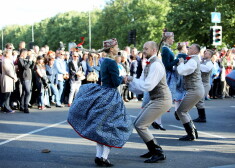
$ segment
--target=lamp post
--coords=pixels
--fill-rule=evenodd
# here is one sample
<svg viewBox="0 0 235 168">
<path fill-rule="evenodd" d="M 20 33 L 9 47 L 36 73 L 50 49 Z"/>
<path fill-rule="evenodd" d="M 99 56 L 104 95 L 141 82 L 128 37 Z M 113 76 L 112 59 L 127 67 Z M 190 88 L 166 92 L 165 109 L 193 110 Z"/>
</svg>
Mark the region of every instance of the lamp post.
<svg viewBox="0 0 235 168">
<path fill-rule="evenodd" d="M 89 12 L 89 50 L 91 50 L 91 22 L 90 9 Z"/>
<path fill-rule="evenodd" d="M 2 51 L 4 49 L 3 46 L 3 28 L 2 31 Z"/>
<path fill-rule="evenodd" d="M 32 24 L 32 42 L 34 42 L 34 24 Z"/>
</svg>

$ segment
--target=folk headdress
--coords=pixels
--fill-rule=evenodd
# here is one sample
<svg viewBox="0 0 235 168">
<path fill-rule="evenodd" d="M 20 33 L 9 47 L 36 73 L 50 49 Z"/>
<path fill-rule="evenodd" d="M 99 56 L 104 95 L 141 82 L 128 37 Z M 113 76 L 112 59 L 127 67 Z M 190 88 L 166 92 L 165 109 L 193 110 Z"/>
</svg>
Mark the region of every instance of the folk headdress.
<svg viewBox="0 0 235 168">
<path fill-rule="evenodd" d="M 118 43 L 116 39 L 117 38 L 111 38 L 113 39 L 108 39 L 110 40 L 103 41 L 103 50 L 105 50 L 113 47 L 118 44 Z"/>
<path fill-rule="evenodd" d="M 163 37 L 165 37 L 165 38 L 174 36 L 174 33 L 172 32 L 163 32 Z"/>
</svg>

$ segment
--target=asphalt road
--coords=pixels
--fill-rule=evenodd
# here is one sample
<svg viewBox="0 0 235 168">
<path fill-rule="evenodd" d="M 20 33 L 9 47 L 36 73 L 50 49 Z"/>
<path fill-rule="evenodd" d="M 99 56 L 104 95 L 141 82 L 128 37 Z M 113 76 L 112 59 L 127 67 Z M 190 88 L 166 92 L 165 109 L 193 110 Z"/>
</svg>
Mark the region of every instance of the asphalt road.
<svg viewBox="0 0 235 168">
<path fill-rule="evenodd" d="M 223 100 L 218 100 L 206 101 L 207 123 L 195 123 L 199 133 L 199 139 L 191 142 L 182 142 L 177 139 L 185 134 L 182 124 L 174 119 L 172 107 L 171 112 L 164 114 L 162 120 L 166 131 L 162 131 L 151 128 L 151 130 L 164 150 L 167 158 L 165 161 L 152 164 L 143 163 L 144 159 L 138 157 L 147 151 L 145 145 L 136 132 L 134 130 L 127 144 L 121 149 L 112 149 L 109 159 L 117 168 L 151 168 L 155 167 L 168 168 L 228 168 L 235 168 L 235 99 L 227 99 Z M 43 110 L 31 109 L 31 114 L 26 114 L 19 112 L 11 114 L 0 113 L 0 168 L 61 168 L 96 167 L 94 163 L 95 151 L 95 143 L 79 137 L 66 121 L 68 111 L 68 107 L 62 108 L 55 108 Z M 130 102 L 126 104 L 128 113 L 134 118 L 140 110 L 141 102 Z M 190 113 L 193 119 L 198 116 L 195 107 Z M 42 149 L 48 149 L 52 152 L 46 153 L 42 153 Z"/>
</svg>

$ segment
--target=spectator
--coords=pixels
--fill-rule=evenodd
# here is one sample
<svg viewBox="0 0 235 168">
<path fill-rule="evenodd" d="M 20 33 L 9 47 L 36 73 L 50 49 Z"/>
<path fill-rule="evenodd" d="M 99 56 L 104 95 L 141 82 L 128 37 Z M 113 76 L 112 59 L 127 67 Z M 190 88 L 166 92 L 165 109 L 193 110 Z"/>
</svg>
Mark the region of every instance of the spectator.
<svg viewBox="0 0 235 168">
<path fill-rule="evenodd" d="M 38 55 L 35 69 L 36 75 L 36 82 L 38 93 L 39 91 L 38 98 L 38 109 L 43 110 L 45 109 L 45 103 L 47 107 L 50 108 L 48 100 L 49 100 L 48 95 L 48 89 L 47 91 L 48 85 L 48 79 L 46 73 L 46 69 L 44 64 L 44 60 L 43 56 L 39 56 Z M 44 102 L 44 97 L 47 101 L 48 102 Z"/>
<path fill-rule="evenodd" d="M 55 68 L 54 61 L 56 59 L 52 58 L 50 58 L 49 57 L 48 62 L 46 65 L 46 72 L 48 79 L 48 86 L 51 92 L 51 96 L 55 96 L 56 106 L 57 107 L 64 107 L 61 103 L 59 93 L 57 86 L 58 82 L 57 73 L 57 69 Z"/>
<path fill-rule="evenodd" d="M 1 107 L 2 107 L 2 111 L 9 113 L 13 113 L 16 112 L 12 110 L 9 104 L 10 100 L 11 91 L 12 92 L 13 92 L 15 88 L 15 83 L 18 79 L 16 73 L 15 74 L 15 69 L 14 65 L 12 61 L 12 50 L 10 49 L 6 49 L 4 54 L 4 58 L 2 62 L 2 69 L 1 86 L 1 92 L 3 93 L 3 97 Z"/>
<path fill-rule="evenodd" d="M 80 62 L 79 61 L 79 54 L 76 52 L 74 52 L 73 55 L 73 59 L 70 63 L 69 61 L 69 71 L 70 81 L 69 79 L 70 87 L 69 98 L 68 102 L 68 106 L 70 107 L 72 103 L 74 97 L 77 93 L 78 92 L 81 85 L 81 78 L 83 75 L 82 67 Z"/>
<path fill-rule="evenodd" d="M 31 90 L 32 74 L 32 70 L 34 66 L 33 58 L 33 54 L 32 56 L 31 54 L 29 58 L 26 58 L 28 53 L 27 49 L 23 48 L 20 51 L 20 56 L 18 62 L 18 74 L 19 80 L 22 86 L 22 91 L 20 103 L 20 111 L 22 111 L 25 113 L 29 113 L 28 106 L 30 99 Z"/>
<path fill-rule="evenodd" d="M 57 70 L 58 74 L 58 86 L 59 94 L 61 102 L 62 104 L 64 99 L 63 94 L 64 89 L 65 83 L 64 77 L 66 79 L 68 76 L 68 72 L 66 66 L 66 62 L 64 60 L 64 53 L 65 55 L 64 51 L 60 51 L 56 60 L 55 61 L 55 66 Z"/>
</svg>

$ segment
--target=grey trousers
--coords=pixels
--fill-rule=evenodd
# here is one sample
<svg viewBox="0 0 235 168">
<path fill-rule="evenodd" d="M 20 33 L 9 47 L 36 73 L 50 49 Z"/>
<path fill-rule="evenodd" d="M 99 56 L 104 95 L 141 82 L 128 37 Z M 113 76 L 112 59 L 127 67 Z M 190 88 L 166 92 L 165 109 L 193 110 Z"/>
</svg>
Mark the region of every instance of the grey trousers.
<svg viewBox="0 0 235 168">
<path fill-rule="evenodd" d="M 184 98 L 181 102 L 176 112 L 182 123 L 183 124 L 190 122 L 190 120 L 192 120 L 188 112 L 203 98 L 204 94 L 204 88 L 203 86 L 193 90 L 191 89 L 187 90 L 186 94 Z"/>
<path fill-rule="evenodd" d="M 172 105 L 172 99 L 170 95 L 169 98 L 162 99 L 150 100 L 150 102 L 144 106 L 144 107 L 138 115 L 134 123 L 135 128 L 139 135 L 143 140 L 145 143 L 150 141 L 155 138 L 153 136 L 151 133 L 148 128 L 153 122 L 156 118 L 160 118 L 159 117 L 170 109 Z"/>
<path fill-rule="evenodd" d="M 205 98 L 208 94 L 209 92 L 211 87 L 210 83 L 203 83 L 205 94 L 204 92 L 204 96 L 196 105 L 196 107 L 199 109 L 205 109 Z"/>
</svg>

